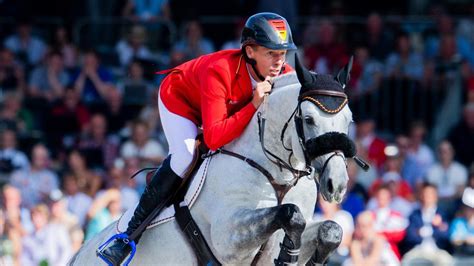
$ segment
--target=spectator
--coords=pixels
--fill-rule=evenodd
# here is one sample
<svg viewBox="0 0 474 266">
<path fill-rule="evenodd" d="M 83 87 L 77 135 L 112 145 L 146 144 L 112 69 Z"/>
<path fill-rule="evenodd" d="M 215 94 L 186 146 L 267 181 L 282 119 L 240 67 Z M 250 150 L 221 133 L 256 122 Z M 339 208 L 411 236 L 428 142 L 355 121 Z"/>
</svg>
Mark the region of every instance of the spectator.
<svg viewBox="0 0 474 266">
<path fill-rule="evenodd" d="M 313 217 L 314 221 L 321 221 L 331 220 L 335 222 L 342 227 L 343 233 L 341 242 L 335 253 L 329 257 L 327 263 L 331 265 L 339 265 L 349 257 L 349 249 L 351 244 L 353 231 L 354 231 L 354 221 L 351 214 L 341 209 L 339 205 L 335 203 L 330 203 L 326 201 L 321 197 L 319 197 L 318 200 L 319 205 L 323 213 L 316 213 Z"/>
<path fill-rule="evenodd" d="M 91 168 L 103 171 L 111 167 L 119 152 L 119 140 L 116 136 L 107 134 L 107 121 L 104 115 L 98 113 L 92 116 L 90 121 L 80 138 L 77 147 L 84 153 Z"/>
<path fill-rule="evenodd" d="M 347 191 L 342 203 L 341 204 L 342 209 L 350 213 L 353 219 L 361 212 L 365 209 L 365 203 L 368 197 L 367 191 L 363 186 L 358 183 L 358 174 L 359 168 L 356 163 L 351 160 L 347 162 L 347 170 L 349 178 L 347 186 Z"/>
<path fill-rule="evenodd" d="M 86 216 L 89 209 L 92 203 L 92 198 L 86 194 L 80 191 L 77 179 L 72 173 L 67 173 L 63 175 L 63 188 L 65 195 L 67 203 L 67 208 L 71 213 L 77 217 L 80 225 L 84 227 L 86 223 Z"/>
<path fill-rule="evenodd" d="M 116 189 L 109 189 L 97 197 L 94 201 L 87 215 L 90 220 L 87 227 L 85 240 L 88 240 L 105 228 L 112 222 L 118 219 L 122 214 L 121 200 L 121 196 L 120 192 Z"/>
<path fill-rule="evenodd" d="M 474 102 L 465 105 L 463 113 L 463 120 L 458 123 L 450 132 L 448 138 L 452 145 L 456 153 L 454 158 L 466 167 L 468 167 L 474 160 Z"/>
<path fill-rule="evenodd" d="M 140 161 L 138 157 L 129 157 L 131 158 L 127 158 L 123 159 L 124 163 L 124 175 L 129 178 L 142 169 L 142 166 L 140 165 Z M 147 180 L 148 177 L 146 172 L 145 171 L 138 174 L 133 178 L 135 190 L 141 195 L 144 191 L 149 180 Z"/>
<path fill-rule="evenodd" d="M 438 152 L 439 162 L 432 166 L 427 173 L 427 181 L 438 186 L 438 192 L 440 199 L 440 206 L 451 218 L 456 209 L 456 201 L 461 198 L 462 193 L 468 179 L 468 173 L 466 168 L 462 165 L 454 160 L 454 151 L 452 145 L 447 141 L 442 141 L 438 147 Z"/>
<path fill-rule="evenodd" d="M 120 81 L 117 86 L 122 95 L 124 99 L 124 103 L 127 107 L 132 109 L 137 106 L 142 106 L 149 101 L 152 95 L 154 88 L 153 84 L 146 80 L 144 76 L 144 69 L 142 64 L 139 60 L 134 59 L 130 63 L 128 67 L 128 73 L 126 77 Z M 154 103 L 156 106 L 156 97 Z"/>
<path fill-rule="evenodd" d="M 417 121 L 411 124 L 409 137 L 410 139 L 410 143 L 409 154 L 416 162 L 417 166 L 420 170 L 420 175 L 425 176 L 427 171 L 434 163 L 434 156 L 433 152 L 424 142 L 424 138 L 426 134 L 426 128 L 423 122 Z"/>
<path fill-rule="evenodd" d="M 437 74 L 442 81 L 448 78 L 454 77 L 458 72 L 463 59 L 464 59 L 458 52 L 457 44 L 457 40 L 453 34 L 445 34 L 440 37 L 439 44 L 439 51 L 434 60 L 436 74 Z"/>
<path fill-rule="evenodd" d="M 10 225 L 4 212 L 3 209 L 0 209 L 0 265 L 5 265 L 20 266 L 20 257 L 22 252 L 21 247 L 21 237 L 20 233 L 15 228 Z"/>
<path fill-rule="evenodd" d="M 32 231 L 33 230 L 33 226 L 31 222 L 31 219 L 29 210 L 23 207 L 22 204 L 21 191 L 13 186 L 6 184 L 8 185 L 3 186 L 2 193 L 2 208 L 6 217 L 6 219 L 9 225 L 22 236 Z"/>
<path fill-rule="evenodd" d="M 154 22 L 161 18 L 168 20 L 171 18 L 170 8 L 169 5 L 168 0 L 153 0 L 149 1 L 143 0 L 128 0 L 123 10 L 123 16 L 129 19 L 134 22 Z"/>
<path fill-rule="evenodd" d="M 48 149 L 42 144 L 37 144 L 32 148 L 31 155 L 31 168 L 17 171 L 12 174 L 11 180 L 11 184 L 21 190 L 24 207 L 30 208 L 41 203 L 45 202 L 48 198 L 50 192 L 55 189 L 58 189 L 59 185 L 58 186 L 59 181 L 57 176 L 50 168 L 50 158 Z"/>
<path fill-rule="evenodd" d="M 26 85 L 25 74 L 23 68 L 15 61 L 15 57 L 12 51 L 6 48 L 0 48 L 0 87 L 4 92 L 11 91 L 22 92 L 26 90 Z"/>
<path fill-rule="evenodd" d="M 52 190 L 47 201 L 49 205 L 51 213 L 51 224 L 58 224 L 62 226 L 67 230 L 71 243 L 72 251 L 77 252 L 80 248 L 84 239 L 84 234 L 79 223 L 78 217 L 71 213 L 67 209 L 67 201 L 63 193 L 58 189 L 54 189 L 56 190 Z"/>
<path fill-rule="evenodd" d="M 47 205 L 41 204 L 34 207 L 31 211 L 32 220 L 34 225 L 34 231 L 23 239 L 22 265 L 54 265 L 52 266 L 66 265 L 72 254 L 71 244 L 68 233 L 64 227 L 58 224 L 49 223 L 50 215 Z"/>
<path fill-rule="evenodd" d="M 16 170 L 28 170 L 30 166 L 28 159 L 25 154 L 21 151 L 17 149 L 17 145 L 16 132 L 9 129 L 5 129 L 0 132 L 0 183 L 9 182 L 11 173 Z"/>
<path fill-rule="evenodd" d="M 409 37 L 406 33 L 401 33 L 397 38 L 397 50 L 389 55 L 385 62 L 385 74 L 389 77 L 400 79 L 410 79 L 421 80 L 423 73 L 423 60 L 422 55 L 412 50 Z"/>
<path fill-rule="evenodd" d="M 419 186 L 423 181 L 424 177 L 419 169 L 415 160 L 411 154 L 409 154 L 410 141 L 408 137 L 404 135 L 399 135 L 396 139 L 396 146 L 398 150 L 401 166 L 400 172 L 402 177 L 407 181 L 410 186 L 412 191 L 416 191 Z"/>
<path fill-rule="evenodd" d="M 351 258 L 342 264 L 345 266 L 356 265 L 399 265 L 399 261 L 387 242 L 384 237 L 380 235 L 373 229 L 375 225 L 374 214 L 368 211 L 364 211 L 358 215 L 353 240 L 350 249 Z"/>
<path fill-rule="evenodd" d="M 372 56 L 377 60 L 381 62 L 385 60 L 389 53 L 389 52 L 393 51 L 393 45 L 394 41 L 391 33 L 392 31 L 387 29 L 384 25 L 381 15 L 377 13 L 372 13 L 367 17 L 366 26 L 366 30 L 364 38 L 361 42 L 370 51 Z"/>
<path fill-rule="evenodd" d="M 386 156 L 384 152 L 386 145 L 385 141 L 376 135 L 375 130 L 375 120 L 370 117 L 361 117 L 357 123 L 356 136 L 356 140 L 360 142 L 361 146 L 367 151 L 367 156 L 370 162 L 374 164 L 377 169 L 381 168 L 386 159 Z"/>
<path fill-rule="evenodd" d="M 47 55 L 45 65 L 36 67 L 31 74 L 29 84 L 29 95 L 30 97 L 43 99 L 51 103 L 63 97 L 64 93 L 65 87 L 69 82 L 69 77 L 64 68 L 63 58 L 61 52 L 53 51 Z"/>
<path fill-rule="evenodd" d="M 390 187 L 386 186 L 381 186 L 378 190 L 376 196 L 376 208 L 371 210 L 375 218 L 374 225 L 373 229 L 377 232 L 383 235 L 386 239 L 394 253 L 399 258 L 401 258 L 400 253 L 398 247 L 398 243 L 404 238 L 406 229 L 408 225 L 407 219 L 403 217 L 401 213 L 392 209 L 391 205 L 392 203 L 392 196 Z M 371 209 L 368 207 L 369 211 Z"/>
<path fill-rule="evenodd" d="M 447 59 L 453 55 L 458 52 L 463 58 L 468 59 L 471 64 L 474 62 L 474 54 L 469 44 L 469 41 L 460 35 L 455 37 L 455 31 L 454 24 L 453 20 L 451 16 L 447 14 L 442 14 L 435 18 L 437 23 L 435 32 L 434 30 L 434 34 L 428 35 L 425 39 L 425 45 L 424 49 L 426 58 L 433 59 L 438 55 L 441 55 L 442 58 Z M 447 41 L 449 42 L 449 50 L 447 50 L 448 46 L 445 45 L 448 43 L 442 44 Z M 447 36 L 449 40 L 446 39 Z"/>
<path fill-rule="evenodd" d="M 94 50 L 89 50 L 83 53 L 83 62 L 82 69 L 76 71 L 72 76 L 72 80 L 74 83 L 74 87 L 85 104 L 91 107 L 99 107 L 104 105 L 104 100 L 110 87 L 112 80 L 112 76 L 109 71 L 100 65 L 98 54 Z"/>
<path fill-rule="evenodd" d="M 68 73 L 71 73 L 78 65 L 78 51 L 76 45 L 71 42 L 67 29 L 63 26 L 59 26 L 55 31 L 51 45 L 53 49 L 58 51 L 62 54 L 63 58 L 63 62 L 64 66 Z"/>
<path fill-rule="evenodd" d="M 471 187 L 470 190 L 466 190 L 465 195 L 463 198 L 463 204 L 461 210 L 461 215 L 453 220 L 450 227 L 450 240 L 453 245 L 455 250 L 455 254 L 459 256 L 474 256 L 474 206 L 473 201 L 474 195 L 474 191 Z"/>
<path fill-rule="evenodd" d="M 127 141 L 122 145 L 120 155 L 125 159 L 133 157 L 137 157 L 140 161 L 140 165 L 143 167 L 150 166 L 155 166 L 161 163 L 161 162 L 166 155 L 164 150 L 160 144 L 156 141 L 150 138 L 150 134 L 148 124 L 143 121 L 138 120 L 133 123 L 132 128 L 132 132 L 131 139 Z"/>
<path fill-rule="evenodd" d="M 151 133 L 152 138 L 154 138 L 167 150 L 168 144 L 162 127 L 160 118 L 159 113 L 159 109 L 155 99 L 158 97 L 159 89 L 154 89 L 151 96 L 141 110 L 137 118 L 148 123 Z"/>
<path fill-rule="evenodd" d="M 474 47 L 474 21 L 473 17 L 474 13 L 474 3 L 471 3 L 467 9 L 469 13 L 468 14 L 470 15 L 460 18 L 460 19 L 456 29 L 456 35 L 460 38 L 464 38 L 470 45 L 470 47 Z M 474 65 L 474 62 L 471 62 L 471 65 Z"/>
<path fill-rule="evenodd" d="M 193 59 L 202 55 L 211 53 L 215 51 L 214 46 L 210 40 L 201 36 L 203 35 L 201 26 L 199 22 L 195 20 L 188 22 L 185 26 L 184 36 L 181 40 L 174 44 L 171 57 L 174 58 L 177 56 L 172 54 L 180 54 L 182 58 L 181 57 L 181 62 L 174 62 L 173 64 L 179 63 Z"/>
<path fill-rule="evenodd" d="M 3 105 L 0 110 L 0 128 L 12 130 L 18 132 L 18 135 L 24 137 L 30 136 L 32 132 L 34 125 L 33 119 L 33 114 L 27 109 L 22 106 L 23 98 L 19 92 L 12 92 L 4 93 L 4 100 Z"/>
<path fill-rule="evenodd" d="M 129 34 L 126 39 L 122 39 L 115 45 L 115 50 L 119 58 L 121 64 L 123 68 L 129 66 L 133 59 L 137 59 L 152 60 L 153 58 L 152 52 L 149 49 L 145 44 L 147 34 L 146 29 L 142 26 L 138 25 L 134 25 L 130 30 Z"/>
<path fill-rule="evenodd" d="M 113 166 L 109 169 L 108 174 L 108 179 L 110 182 L 109 188 L 114 188 L 119 190 L 121 195 L 122 208 L 122 212 L 124 212 L 128 209 L 133 209 L 139 201 L 139 195 L 136 189 L 136 180 L 129 177 L 133 176 L 125 175 L 125 163 L 123 159 L 119 158 L 115 162 Z"/>
<path fill-rule="evenodd" d="M 236 49 L 240 49 L 241 45 L 241 34 L 243 29 L 245 25 L 245 20 L 240 20 L 236 23 L 235 24 L 234 31 L 234 35 L 233 39 L 226 41 L 222 46 L 221 50 Z"/>
<path fill-rule="evenodd" d="M 349 93 L 353 96 L 361 96 L 368 93 L 372 92 L 378 89 L 382 81 L 383 75 L 383 64 L 379 61 L 372 58 L 370 52 L 368 48 L 364 46 L 360 46 L 355 49 L 354 65 L 353 70 L 353 75 L 354 79 L 350 84 L 351 91 Z"/>
<path fill-rule="evenodd" d="M 48 142 L 54 151 L 64 151 L 64 148 L 72 148 L 77 134 L 85 130 L 86 125 L 89 123 L 90 118 L 90 114 L 86 107 L 81 103 L 79 93 L 70 87 L 66 87 L 64 98 L 58 105 L 52 108 L 49 118 L 46 122 L 45 131 Z"/>
<path fill-rule="evenodd" d="M 370 187 L 374 181 L 378 178 L 378 169 L 372 165 L 367 171 L 359 171 L 359 167 L 354 167 L 352 172 L 350 167 L 348 167 L 348 174 L 352 174 L 351 172 L 356 175 L 354 181 L 358 184 L 360 184 L 364 191 L 358 194 L 363 197 L 365 202 L 368 200 L 369 196 L 368 192 Z M 356 140 L 355 142 L 357 153 L 359 157 L 366 161 L 370 161 L 368 158 L 368 153 L 366 149 L 362 145 L 361 140 Z M 356 216 L 353 217 L 356 218 Z"/>
<path fill-rule="evenodd" d="M 386 156 L 386 160 L 384 166 L 385 173 L 381 176 L 383 177 L 375 180 L 371 187 L 370 192 L 371 195 L 374 195 L 374 193 L 381 184 L 387 184 L 393 189 L 394 195 L 403 199 L 406 201 L 414 201 L 414 197 L 410 186 L 406 180 L 402 177 L 400 173 L 401 165 L 401 160 L 400 153 L 398 149 L 395 145 L 389 145 L 383 150 Z"/>
<path fill-rule="evenodd" d="M 348 60 L 348 58 L 345 45 L 337 40 L 337 29 L 335 24 L 328 20 L 323 20 L 319 26 L 319 31 L 317 36 L 319 37 L 318 42 L 314 45 L 305 49 L 305 56 L 308 61 L 310 69 L 314 69 L 315 72 L 324 74 L 333 73 L 345 65 Z"/>
<path fill-rule="evenodd" d="M 73 175 L 77 178 L 77 183 L 81 192 L 82 192 L 93 198 L 96 194 L 102 187 L 102 178 L 96 173 L 89 168 L 85 155 L 79 150 L 75 149 L 70 152 L 68 158 L 68 165 L 69 169 Z"/>
<path fill-rule="evenodd" d="M 31 24 L 28 20 L 23 20 L 18 23 L 16 28 L 17 32 L 5 39 L 4 44 L 5 47 L 15 53 L 17 58 L 19 58 L 22 63 L 29 67 L 37 65 L 43 58 L 46 53 L 47 48 L 44 42 L 40 39 L 31 35 L 32 28 Z"/>
<path fill-rule="evenodd" d="M 109 126 L 108 128 L 110 134 L 117 135 L 117 134 L 122 136 L 124 129 L 130 121 L 136 117 L 138 111 L 134 110 L 130 110 L 124 106 L 123 101 L 123 96 L 118 89 L 113 89 L 108 91 L 108 95 L 106 99 L 106 108 L 104 111 Z"/>
<path fill-rule="evenodd" d="M 378 196 L 378 191 L 381 187 L 385 187 L 389 189 L 391 194 L 390 203 L 390 208 L 395 211 L 399 213 L 404 217 L 408 217 L 411 213 L 413 209 L 413 205 L 410 201 L 398 195 L 405 194 L 409 189 L 400 176 L 397 172 L 387 172 L 380 178 L 380 182 L 374 183 L 370 194 L 374 196 L 368 201 L 367 205 L 367 209 L 371 210 L 376 209 L 379 205 Z"/>
<path fill-rule="evenodd" d="M 409 224 L 404 242 L 404 247 L 407 251 L 412 249 L 419 245 L 424 247 L 413 250 L 412 255 L 424 257 L 423 254 L 426 249 L 437 250 L 441 249 L 445 250 L 449 250 L 449 228 L 446 215 L 438 207 L 438 195 L 437 188 L 434 184 L 427 183 L 422 184 L 420 199 L 421 203 L 420 207 L 415 210 L 409 217 Z"/>
</svg>

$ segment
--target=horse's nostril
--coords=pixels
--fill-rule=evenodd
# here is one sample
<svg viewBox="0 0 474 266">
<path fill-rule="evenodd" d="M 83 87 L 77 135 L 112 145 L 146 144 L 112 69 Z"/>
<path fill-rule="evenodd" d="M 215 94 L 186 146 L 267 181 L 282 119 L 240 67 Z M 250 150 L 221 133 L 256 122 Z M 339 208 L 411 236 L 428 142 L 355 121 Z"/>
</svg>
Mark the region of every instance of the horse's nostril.
<svg viewBox="0 0 474 266">
<path fill-rule="evenodd" d="M 332 194 L 334 190 L 333 184 L 331 180 L 329 180 L 328 183 L 328 192 Z"/>
</svg>

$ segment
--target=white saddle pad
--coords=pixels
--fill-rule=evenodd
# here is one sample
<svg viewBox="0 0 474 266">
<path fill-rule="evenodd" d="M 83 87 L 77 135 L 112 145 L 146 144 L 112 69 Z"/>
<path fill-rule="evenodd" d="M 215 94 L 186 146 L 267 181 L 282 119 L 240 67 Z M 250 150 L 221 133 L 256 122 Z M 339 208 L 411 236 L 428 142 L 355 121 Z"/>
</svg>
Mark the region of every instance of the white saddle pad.
<svg viewBox="0 0 474 266">
<path fill-rule="evenodd" d="M 191 209 L 199 194 L 201 190 L 207 175 L 207 169 L 212 157 L 211 157 L 204 160 L 194 178 L 191 183 L 187 192 L 184 199 L 184 203 Z M 148 230 L 153 227 L 169 221 L 173 220 L 175 213 L 174 206 L 171 205 L 163 210 L 147 227 Z M 133 215 L 135 209 L 138 204 L 138 202 L 133 209 L 128 209 L 119 219 L 116 224 L 116 229 L 117 233 L 121 233 L 126 231 L 128 223 Z"/>
</svg>

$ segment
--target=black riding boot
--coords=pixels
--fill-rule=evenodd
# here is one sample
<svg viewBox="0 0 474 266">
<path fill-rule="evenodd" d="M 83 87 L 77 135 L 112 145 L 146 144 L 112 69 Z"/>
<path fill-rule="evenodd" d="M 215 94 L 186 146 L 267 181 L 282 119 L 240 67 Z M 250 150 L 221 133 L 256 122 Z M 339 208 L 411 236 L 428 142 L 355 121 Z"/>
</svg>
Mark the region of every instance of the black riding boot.
<svg viewBox="0 0 474 266">
<path fill-rule="evenodd" d="M 128 225 L 126 233 L 129 237 L 138 227 L 158 205 L 170 199 L 172 195 L 179 187 L 182 182 L 182 178 L 175 173 L 170 166 L 170 160 L 171 156 L 168 156 L 163 162 L 161 167 L 156 171 L 141 197 L 138 205 L 134 212 L 134 214 Z M 110 246 L 102 251 L 100 255 L 106 258 L 114 265 L 120 265 L 130 252 L 131 250 L 130 246 L 122 241 L 124 240 L 116 240 Z M 142 234 L 140 234 L 134 241 L 137 243 Z"/>
</svg>

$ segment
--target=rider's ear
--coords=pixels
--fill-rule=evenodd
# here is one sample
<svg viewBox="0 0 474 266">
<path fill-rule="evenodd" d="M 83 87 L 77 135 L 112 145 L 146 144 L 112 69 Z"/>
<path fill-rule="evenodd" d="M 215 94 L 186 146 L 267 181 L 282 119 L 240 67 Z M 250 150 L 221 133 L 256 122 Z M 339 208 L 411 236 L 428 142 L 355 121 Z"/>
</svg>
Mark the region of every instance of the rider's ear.
<svg viewBox="0 0 474 266">
<path fill-rule="evenodd" d="M 350 73 L 352 68 L 353 62 L 353 56 L 351 56 L 348 63 L 346 65 L 343 69 L 341 69 L 335 78 L 335 80 L 339 82 L 342 86 L 344 89 L 348 83 L 350 79 Z"/>
<path fill-rule="evenodd" d="M 250 46 L 252 45 L 249 45 L 245 46 L 245 52 L 248 58 L 253 59 L 254 59 L 253 56 L 253 55 L 255 51 L 255 47 Z"/>
</svg>

